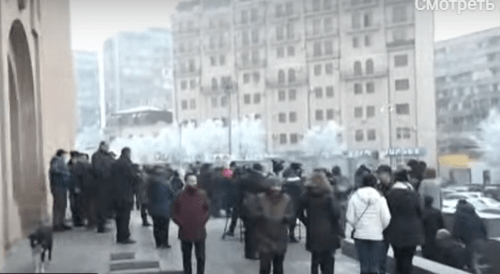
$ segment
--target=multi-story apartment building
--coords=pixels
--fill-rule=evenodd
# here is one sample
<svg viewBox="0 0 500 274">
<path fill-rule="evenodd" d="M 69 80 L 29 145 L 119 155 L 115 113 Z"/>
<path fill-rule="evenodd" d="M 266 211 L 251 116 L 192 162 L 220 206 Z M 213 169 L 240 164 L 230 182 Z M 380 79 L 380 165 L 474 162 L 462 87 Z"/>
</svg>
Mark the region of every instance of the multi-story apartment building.
<svg viewBox="0 0 500 274">
<path fill-rule="evenodd" d="M 435 59 L 436 81 L 436 92 L 438 143 L 439 152 L 443 154 L 460 152 L 475 155 L 475 144 L 472 137 L 477 133 L 476 129 L 482 120 L 488 116 L 491 109 L 498 109 L 500 102 L 500 28 L 492 29 L 436 43 Z"/>
<path fill-rule="evenodd" d="M 75 75 L 77 95 L 77 108 L 78 130 L 80 131 L 87 127 L 98 126 L 100 125 L 100 81 L 98 52 L 80 51 L 74 51 L 73 56 L 75 71 Z"/>
<path fill-rule="evenodd" d="M 436 147 L 435 124 L 428 121 L 435 121 L 433 62 L 433 12 L 415 12 L 412 2 L 401 0 L 277 0 L 270 1 L 250 0 L 205 1 L 198 2 L 182 2 L 178 7 L 178 13 L 173 16 L 176 102 L 179 121 L 202 121 L 207 119 L 228 118 L 230 108 L 233 119 L 252 114 L 265 122 L 268 151 L 272 153 L 299 151 L 301 138 L 312 128 L 333 121 L 344 128 L 343 139 L 352 155 L 367 154 L 395 163 L 411 158 L 426 160 L 430 166 L 436 166 Z M 220 87 L 225 78 L 231 81 L 231 88 Z M 231 93 L 231 107 L 227 106 L 226 93 Z M 217 89 L 219 93 L 206 93 Z"/>
<path fill-rule="evenodd" d="M 169 30 L 152 28 L 141 32 L 121 32 L 106 41 L 104 45 L 103 57 L 104 75 L 105 109 L 106 117 L 118 111 L 143 106 L 157 107 L 166 110 L 172 107 L 172 92 L 173 78 L 171 49 L 172 45 L 171 34 Z"/>
</svg>

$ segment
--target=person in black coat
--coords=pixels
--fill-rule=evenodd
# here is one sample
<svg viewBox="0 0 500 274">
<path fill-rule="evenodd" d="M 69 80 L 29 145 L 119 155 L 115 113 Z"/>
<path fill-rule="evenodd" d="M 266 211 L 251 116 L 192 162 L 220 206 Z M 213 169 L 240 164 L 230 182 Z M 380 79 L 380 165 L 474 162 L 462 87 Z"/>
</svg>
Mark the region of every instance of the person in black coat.
<svg viewBox="0 0 500 274">
<path fill-rule="evenodd" d="M 435 258 L 435 261 L 445 265 L 459 269 L 464 269 L 467 263 L 467 252 L 465 246 L 458 240 L 453 238 L 449 231 L 445 229 L 440 229 L 436 234 L 436 246 L 437 250 Z"/>
<path fill-rule="evenodd" d="M 387 229 L 387 237 L 394 251 L 397 273 L 404 274 L 411 274 L 413 269 L 412 262 L 417 246 L 422 246 L 425 242 L 425 238 L 423 226 L 423 217 L 420 199 L 408 181 L 408 174 L 406 170 L 402 170 L 395 173 L 394 178 L 395 183 L 387 195 L 387 201 L 392 217 L 389 225 Z"/>
<path fill-rule="evenodd" d="M 473 205 L 464 200 L 459 200 L 457 204 L 456 211 L 454 217 L 454 221 L 452 234 L 454 238 L 461 240 L 466 246 L 467 254 L 468 256 L 467 261 L 470 267 L 472 264 L 472 256 L 474 252 L 480 252 L 481 247 L 486 241 L 488 239 L 486 226 L 483 221 L 477 214 Z"/>
<path fill-rule="evenodd" d="M 319 266 L 324 274 L 334 274 L 334 251 L 340 247 L 339 233 L 340 225 L 340 206 L 333 193 L 333 188 L 329 183 L 325 175 L 321 173 L 316 173 L 307 181 L 306 190 L 300 197 L 298 205 L 298 213 L 301 220 L 306 227 L 306 249 L 312 253 L 311 266 L 311 274 L 317 274 Z"/>
<path fill-rule="evenodd" d="M 107 143 L 104 141 L 100 143 L 98 151 L 93 154 L 91 160 L 92 165 L 98 191 L 98 213 L 97 218 L 98 222 L 97 227 L 97 233 L 104 233 L 110 230 L 105 228 L 106 220 L 112 213 L 112 205 L 110 197 L 112 191 L 111 172 L 111 167 L 115 161 L 113 155 L 109 152 L 109 148 Z"/>
<path fill-rule="evenodd" d="M 300 198 L 303 189 L 302 188 L 303 183 L 301 178 L 293 172 L 288 173 L 289 177 L 286 177 L 283 186 L 283 191 L 291 197 L 294 209 L 298 209 L 298 202 Z M 295 230 L 297 223 L 297 218 L 295 217 L 291 223 L 289 227 L 289 241 L 293 243 L 297 243 L 298 241 L 295 236 Z M 295 216 L 299 216 L 297 212 Z"/>
<path fill-rule="evenodd" d="M 423 218 L 425 237 L 425 243 L 422 248 L 422 255 L 426 258 L 431 260 L 435 260 L 438 253 L 436 245 L 436 234 L 438 230 L 445 228 L 444 221 L 441 212 L 432 206 L 434 199 L 430 196 L 425 196 L 424 199 L 425 206 L 423 212 Z"/>
<path fill-rule="evenodd" d="M 137 175 L 134 171 L 133 164 L 131 160 L 131 152 L 130 148 L 126 147 L 122 149 L 120 158 L 112 165 L 111 172 L 111 176 L 113 180 L 113 186 L 114 192 L 113 199 L 113 203 L 116 214 L 115 218 L 117 231 L 117 243 L 128 244 L 135 243 L 135 241 L 130 238 L 130 232 L 129 227 L 131 210 L 132 210 L 134 202 L 134 198 L 137 188 L 138 180 Z"/>
<path fill-rule="evenodd" d="M 169 227 L 171 215 L 171 209 L 174 199 L 174 192 L 169 184 L 165 175 L 165 171 L 160 167 L 156 167 L 148 177 L 148 185 L 147 194 L 149 203 L 148 210 L 153 220 L 153 232 L 156 245 L 157 248 L 170 248 L 169 241 Z"/>
</svg>

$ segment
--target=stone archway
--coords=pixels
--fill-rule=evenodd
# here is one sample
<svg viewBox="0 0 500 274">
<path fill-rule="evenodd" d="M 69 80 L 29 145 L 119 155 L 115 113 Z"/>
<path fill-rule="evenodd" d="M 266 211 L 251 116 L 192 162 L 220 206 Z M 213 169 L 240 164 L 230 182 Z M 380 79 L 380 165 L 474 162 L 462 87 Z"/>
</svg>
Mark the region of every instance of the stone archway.
<svg viewBox="0 0 500 274">
<path fill-rule="evenodd" d="M 9 50 L 8 54 L 9 70 L 9 92 L 10 122 L 11 161 L 13 192 L 15 200 L 18 206 L 21 223 L 22 232 L 25 233 L 39 223 L 42 211 L 41 206 L 44 199 L 44 195 L 37 187 L 36 181 L 41 170 L 37 155 L 40 155 L 37 139 L 36 109 L 35 105 L 34 80 L 31 58 L 26 32 L 21 22 L 17 20 L 13 22 L 9 35 Z"/>
</svg>

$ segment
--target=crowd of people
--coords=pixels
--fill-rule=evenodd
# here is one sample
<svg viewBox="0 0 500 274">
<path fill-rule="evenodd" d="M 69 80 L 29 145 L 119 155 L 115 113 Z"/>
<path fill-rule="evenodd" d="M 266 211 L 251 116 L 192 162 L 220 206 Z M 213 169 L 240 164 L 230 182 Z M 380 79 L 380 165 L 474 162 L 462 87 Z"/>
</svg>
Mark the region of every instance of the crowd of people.
<svg viewBox="0 0 500 274">
<path fill-rule="evenodd" d="M 129 225 L 131 212 L 135 205 L 141 212 L 143 226 L 150 226 L 148 214 L 153 222 L 153 235 L 157 248 L 170 248 L 169 237 L 170 219 L 178 226 L 185 273 L 192 273 L 191 258 L 194 246 L 198 274 L 205 273 L 205 241 L 207 234 L 205 227 L 210 217 L 220 217 L 222 208 L 229 224 L 224 236 L 234 236 L 238 220 L 242 221 L 244 229 L 244 255 L 247 259 L 260 260 L 260 273 L 282 273 L 288 244 L 298 242 L 295 233 L 297 223 L 302 223 L 306 229 L 306 248 L 311 254 L 311 273 L 334 274 L 335 251 L 341 247 L 341 238 L 353 238 L 362 274 L 387 272 L 387 254 L 390 246 L 394 252 L 396 273 L 408 274 L 412 272 L 413 258 L 419 245 L 424 257 L 457 268 L 472 268 L 472 255 L 480 250 L 487 237 L 486 227 L 472 205 L 463 199 L 458 202 L 452 233 L 446 229 L 440 209 L 442 202 L 440 187 L 435 180 L 435 171 L 427 168 L 424 162 L 413 160 L 393 171 L 390 166 L 382 165 L 373 170 L 363 165 L 356 170 L 352 185 L 337 165 L 331 169 L 318 168 L 306 175 L 300 162 L 286 165 L 283 160 L 272 160 L 272 169 L 266 171 L 262 164 L 254 163 L 250 165 L 233 162 L 228 167 L 217 167 L 204 163 L 190 163 L 185 173 L 171 168 L 168 164 L 151 166 L 134 164 L 131 159 L 131 149 L 123 148 L 117 160 L 105 142 L 101 142 L 98 150 L 92 156 L 74 151 L 68 153 L 59 149 L 50 164 L 50 186 L 54 198 L 53 211 L 53 230 L 60 231 L 71 229 L 65 222 L 65 214 L 69 195 L 73 226 L 86 226 L 100 233 L 108 232 L 106 225 L 111 218 L 116 221 L 116 242 L 123 244 L 135 243 L 130 234 Z M 232 169 L 231 177 L 225 175 L 224 168 Z"/>
</svg>

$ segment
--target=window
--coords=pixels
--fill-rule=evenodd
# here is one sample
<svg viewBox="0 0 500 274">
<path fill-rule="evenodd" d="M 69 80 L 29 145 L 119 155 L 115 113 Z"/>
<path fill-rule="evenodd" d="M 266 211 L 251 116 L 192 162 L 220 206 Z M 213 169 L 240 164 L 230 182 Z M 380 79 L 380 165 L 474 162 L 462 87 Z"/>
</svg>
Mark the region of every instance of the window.
<svg viewBox="0 0 500 274">
<path fill-rule="evenodd" d="M 251 95 L 249 94 L 245 94 L 244 97 L 244 104 L 250 104 L 251 102 Z"/>
<path fill-rule="evenodd" d="M 288 72 L 288 82 L 290 83 L 294 83 L 296 80 L 296 74 L 294 69 L 289 69 Z"/>
<path fill-rule="evenodd" d="M 371 36 L 367 35 L 365 37 L 365 47 L 370 47 L 371 45 Z"/>
<path fill-rule="evenodd" d="M 244 73 L 243 76 L 243 80 L 244 84 L 246 84 L 250 82 L 250 74 L 248 73 Z"/>
<path fill-rule="evenodd" d="M 278 118 L 279 122 L 282 123 L 286 123 L 286 113 L 279 113 Z"/>
<path fill-rule="evenodd" d="M 215 39 L 214 37 L 210 37 L 209 40 L 209 47 L 210 49 L 214 49 L 215 47 L 215 42 L 216 44 Z"/>
<path fill-rule="evenodd" d="M 218 102 L 217 97 L 212 97 L 211 100 L 212 106 L 213 108 L 217 108 L 218 104 Z"/>
<path fill-rule="evenodd" d="M 356 130 L 355 135 L 355 140 L 359 142 L 363 141 L 364 137 L 363 130 Z"/>
<path fill-rule="evenodd" d="M 187 88 L 187 81 L 181 81 L 181 90 L 186 90 Z"/>
<path fill-rule="evenodd" d="M 188 108 L 188 101 L 186 100 L 182 100 L 181 104 L 182 110 L 187 110 Z"/>
<path fill-rule="evenodd" d="M 332 0 L 324 0 L 324 9 L 326 10 L 330 10 L 332 7 Z"/>
<path fill-rule="evenodd" d="M 253 72 L 253 79 L 254 83 L 259 83 L 260 81 L 260 73 L 258 72 Z"/>
<path fill-rule="evenodd" d="M 326 112 L 326 117 L 327 115 L 326 119 L 329 120 L 327 121 L 334 120 L 334 110 L 332 109 L 327 109 Z"/>
<path fill-rule="evenodd" d="M 366 114 L 367 118 L 370 118 L 375 116 L 375 107 L 373 106 L 367 106 L 366 109 Z"/>
<path fill-rule="evenodd" d="M 258 49 L 254 49 L 253 51 L 252 49 L 252 60 L 253 64 L 258 64 L 259 62 L 259 51 Z"/>
<path fill-rule="evenodd" d="M 189 70 L 190 72 L 194 72 L 195 70 L 195 62 L 192 58 L 190 61 L 189 59 Z"/>
<path fill-rule="evenodd" d="M 363 20 L 363 24 L 365 28 L 371 27 L 372 25 L 372 13 L 370 12 L 368 12 L 364 14 Z"/>
<path fill-rule="evenodd" d="M 314 20 L 313 21 L 313 35 L 318 35 L 320 32 L 321 21 L 320 19 L 316 19 Z"/>
<path fill-rule="evenodd" d="M 362 70 L 361 63 L 360 61 L 356 61 L 354 64 L 354 74 L 357 76 L 361 76 L 362 74 Z"/>
<path fill-rule="evenodd" d="M 296 99 L 296 90 L 294 89 L 290 89 L 288 95 L 289 101 L 295 101 Z"/>
<path fill-rule="evenodd" d="M 396 114 L 401 115 L 409 115 L 409 104 L 396 104 Z"/>
<path fill-rule="evenodd" d="M 294 27 L 293 23 L 289 23 L 287 26 L 287 39 L 292 40 L 290 39 L 294 39 Z"/>
<path fill-rule="evenodd" d="M 216 66 L 216 57 L 215 56 L 211 56 L 210 58 L 211 62 L 211 66 Z"/>
<path fill-rule="evenodd" d="M 221 99 L 221 107 L 225 107 L 227 104 L 227 97 L 226 96 L 222 96 Z"/>
<path fill-rule="evenodd" d="M 252 8 L 251 11 L 251 20 L 252 22 L 256 22 L 258 18 L 258 10 L 256 8 Z"/>
<path fill-rule="evenodd" d="M 333 63 L 329 63 L 325 64 L 325 73 L 329 75 L 333 74 Z"/>
<path fill-rule="evenodd" d="M 314 66 L 314 72 L 315 76 L 317 76 L 321 75 L 321 73 L 322 65 L 320 64 L 318 64 Z"/>
<path fill-rule="evenodd" d="M 219 60 L 220 65 L 223 66 L 225 65 L 226 59 L 225 55 L 220 55 Z"/>
<path fill-rule="evenodd" d="M 325 55 L 333 55 L 333 42 L 330 40 L 324 42 L 326 43 L 324 44 L 325 48 Z"/>
<path fill-rule="evenodd" d="M 285 90 L 279 90 L 278 93 L 278 101 L 280 101 L 281 102 L 286 100 L 286 94 Z"/>
<path fill-rule="evenodd" d="M 321 8 L 320 4 L 320 0 L 313 0 L 313 11 L 319 11 Z"/>
<path fill-rule="evenodd" d="M 289 121 L 290 123 L 294 123 L 297 122 L 297 113 L 295 112 L 290 112 L 289 115 Z"/>
<path fill-rule="evenodd" d="M 275 7 L 275 17 L 281 17 L 283 13 L 283 8 L 282 4 L 276 4 Z"/>
<path fill-rule="evenodd" d="M 408 66 L 408 55 L 404 54 L 405 55 L 398 55 L 394 56 L 394 63 L 395 67 L 404 67 Z"/>
<path fill-rule="evenodd" d="M 362 92 L 362 85 L 359 83 L 355 83 L 354 86 L 354 94 L 361 94 Z"/>
<path fill-rule="evenodd" d="M 329 18 L 325 18 L 324 21 L 324 32 L 327 33 L 331 33 L 333 30 L 333 20 L 330 16 Z"/>
<path fill-rule="evenodd" d="M 401 91 L 410 89 L 409 88 L 409 79 L 399 79 L 395 80 L 395 87 L 396 91 Z"/>
<path fill-rule="evenodd" d="M 406 127 L 400 128 L 402 127 L 400 127 L 396 129 L 396 138 L 399 139 L 410 139 L 411 137 L 411 133 L 410 128 Z"/>
<path fill-rule="evenodd" d="M 243 30 L 242 33 L 242 44 L 245 45 L 249 45 L 250 38 L 250 34 L 248 30 Z"/>
<path fill-rule="evenodd" d="M 195 109 L 196 107 L 196 100 L 195 99 L 191 99 L 190 102 L 190 109 Z"/>
<path fill-rule="evenodd" d="M 190 79 L 190 89 L 195 89 L 196 85 L 196 80 L 192 79 L 191 81 Z"/>
<path fill-rule="evenodd" d="M 318 100 L 319 99 L 323 97 L 323 91 L 321 87 L 317 87 L 314 89 L 315 95 L 315 96 Z"/>
<path fill-rule="evenodd" d="M 261 119 L 261 115 L 259 114 L 255 114 L 255 118 L 256 120 L 260 120 Z"/>
<path fill-rule="evenodd" d="M 285 83 L 285 72 L 283 70 L 279 70 L 278 73 L 278 83 L 282 84 Z"/>
<path fill-rule="evenodd" d="M 292 15 L 293 13 L 293 2 L 287 2 L 286 5 L 286 14 L 288 15 Z"/>
<path fill-rule="evenodd" d="M 216 78 L 212 78 L 212 90 L 217 90 L 218 88 L 218 83 Z"/>
<path fill-rule="evenodd" d="M 284 47 L 278 47 L 277 50 L 277 58 L 284 58 Z"/>
<path fill-rule="evenodd" d="M 314 45 L 313 51 L 313 55 L 314 57 L 318 57 L 322 55 L 322 44 L 319 42 L 315 42 Z"/>
<path fill-rule="evenodd" d="M 279 137 L 280 141 L 280 144 L 286 144 L 287 142 L 287 135 L 285 134 L 280 134 L 280 139 Z"/>
<path fill-rule="evenodd" d="M 259 30 L 252 30 L 251 37 L 252 35 L 252 43 L 254 44 L 258 44 L 259 42 Z"/>
<path fill-rule="evenodd" d="M 261 101 L 261 94 L 259 93 L 255 93 L 253 97 L 254 97 L 254 104 L 259 104 Z"/>
<path fill-rule="evenodd" d="M 366 62 L 366 74 L 369 75 L 370 75 L 374 73 L 374 66 L 373 61 L 372 59 L 368 59 Z"/>
<path fill-rule="evenodd" d="M 326 97 L 331 98 L 334 96 L 334 90 L 333 86 L 327 86 L 325 90 L 326 96 Z"/>
<path fill-rule="evenodd" d="M 359 29 L 361 26 L 361 15 L 358 13 L 353 13 L 352 18 L 352 28 L 355 29 Z"/>
<path fill-rule="evenodd" d="M 249 63 L 249 54 L 248 52 L 244 52 L 243 54 L 242 52 L 242 63 L 245 65 Z"/>
<path fill-rule="evenodd" d="M 287 47 L 288 57 L 292 57 L 295 56 L 295 47 L 293 46 L 289 46 Z"/>
<path fill-rule="evenodd" d="M 278 25 L 280 26 L 276 26 L 276 38 L 279 42 L 280 41 L 284 39 L 284 26 L 282 25 Z"/>
<path fill-rule="evenodd" d="M 357 37 L 353 37 L 352 42 L 353 49 L 354 48 L 358 48 L 359 46 L 358 42 L 359 44 L 359 42 Z"/>
<path fill-rule="evenodd" d="M 366 83 L 366 93 L 374 93 L 374 84 L 373 82 L 370 82 Z"/>
<path fill-rule="evenodd" d="M 224 35 L 220 35 L 222 36 L 219 36 L 219 47 L 222 48 L 225 46 L 225 40 Z"/>
<path fill-rule="evenodd" d="M 323 110 L 316 110 L 315 113 L 315 117 L 316 121 L 323 121 Z"/>
<path fill-rule="evenodd" d="M 241 13 L 241 23 L 243 24 L 247 24 L 248 22 L 248 10 L 243 10 Z"/>
<path fill-rule="evenodd" d="M 362 118 L 363 114 L 363 108 L 361 107 L 355 107 L 354 110 L 354 117 L 357 118 Z"/>
<path fill-rule="evenodd" d="M 293 144 L 297 144 L 298 142 L 298 135 L 296 134 L 290 134 L 290 143 Z"/>
<path fill-rule="evenodd" d="M 394 6 L 392 10 L 393 12 L 392 16 L 393 22 L 393 23 L 397 23 L 406 22 L 407 20 L 407 11 L 406 6 Z"/>
<path fill-rule="evenodd" d="M 371 129 L 367 131 L 367 139 L 368 141 L 372 141 L 376 140 L 376 130 L 372 129 Z"/>
</svg>

